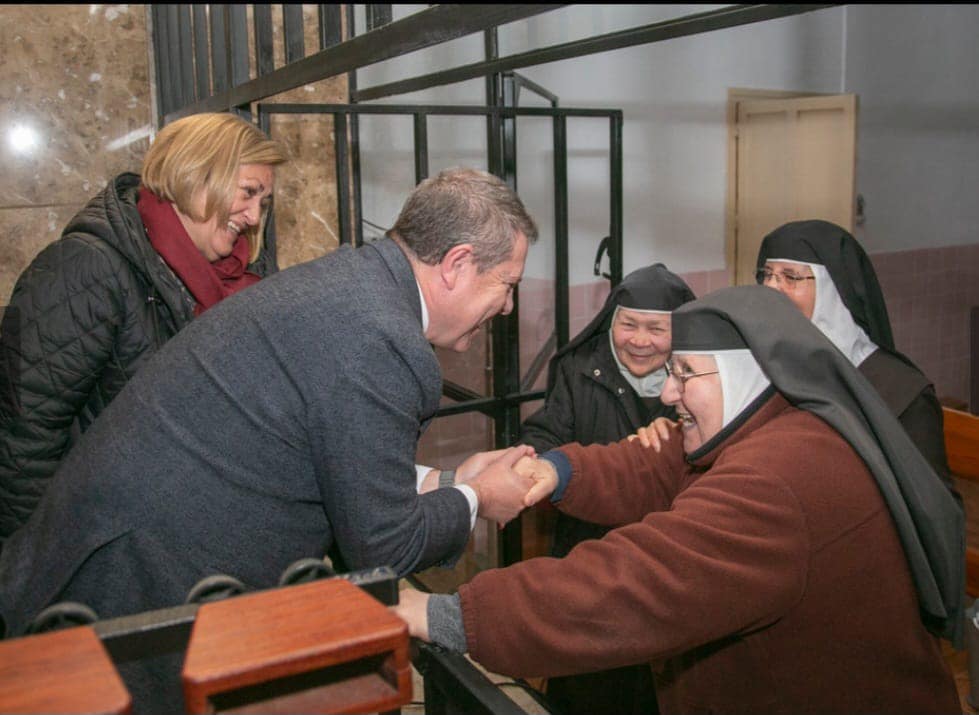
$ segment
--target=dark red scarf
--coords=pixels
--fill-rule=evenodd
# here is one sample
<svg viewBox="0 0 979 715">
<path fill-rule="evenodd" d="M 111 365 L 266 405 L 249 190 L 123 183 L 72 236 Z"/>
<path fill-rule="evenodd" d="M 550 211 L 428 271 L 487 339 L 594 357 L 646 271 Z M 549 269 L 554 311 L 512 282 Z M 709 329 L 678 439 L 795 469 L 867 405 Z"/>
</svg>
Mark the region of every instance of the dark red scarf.
<svg viewBox="0 0 979 715">
<path fill-rule="evenodd" d="M 243 234 L 239 236 L 230 255 L 212 262 L 207 260 L 193 242 L 176 213 L 172 204 L 160 198 L 146 188 L 141 186 L 137 203 L 137 208 L 152 245 L 191 293 L 197 302 L 194 311 L 196 316 L 230 295 L 259 281 L 261 277 L 245 270 L 250 252 L 249 242 Z"/>
</svg>

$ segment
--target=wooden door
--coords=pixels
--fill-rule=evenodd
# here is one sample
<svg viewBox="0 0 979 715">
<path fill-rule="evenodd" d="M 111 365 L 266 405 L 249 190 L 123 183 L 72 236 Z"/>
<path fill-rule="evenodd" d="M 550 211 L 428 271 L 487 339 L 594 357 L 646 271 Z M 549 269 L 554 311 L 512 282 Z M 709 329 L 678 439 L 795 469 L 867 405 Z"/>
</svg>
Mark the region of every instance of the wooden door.
<svg viewBox="0 0 979 715">
<path fill-rule="evenodd" d="M 736 143 L 734 152 L 733 250 L 734 280 L 736 284 L 753 284 L 757 254 L 762 240 L 768 232 L 788 221 L 817 218 L 834 222 L 852 232 L 855 200 L 856 95 L 839 95 L 738 101 L 733 135 Z"/>
</svg>

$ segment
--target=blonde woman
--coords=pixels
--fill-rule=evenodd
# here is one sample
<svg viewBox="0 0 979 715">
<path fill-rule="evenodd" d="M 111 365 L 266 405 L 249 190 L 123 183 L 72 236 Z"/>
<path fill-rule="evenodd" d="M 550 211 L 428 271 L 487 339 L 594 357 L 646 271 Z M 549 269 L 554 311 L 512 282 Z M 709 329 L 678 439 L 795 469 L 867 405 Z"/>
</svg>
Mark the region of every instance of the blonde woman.
<svg viewBox="0 0 979 715">
<path fill-rule="evenodd" d="M 262 247 L 262 234 L 276 166 L 287 160 L 283 147 L 248 122 L 230 113 L 209 113 L 185 117 L 161 129 L 144 159 L 141 175 L 119 174 L 70 221 L 60 238 L 42 250 L 18 279 L 0 329 L 0 542 L 27 520 L 77 432 L 84 431 L 147 359 L 197 315 L 275 270 L 274 252 Z"/>
</svg>

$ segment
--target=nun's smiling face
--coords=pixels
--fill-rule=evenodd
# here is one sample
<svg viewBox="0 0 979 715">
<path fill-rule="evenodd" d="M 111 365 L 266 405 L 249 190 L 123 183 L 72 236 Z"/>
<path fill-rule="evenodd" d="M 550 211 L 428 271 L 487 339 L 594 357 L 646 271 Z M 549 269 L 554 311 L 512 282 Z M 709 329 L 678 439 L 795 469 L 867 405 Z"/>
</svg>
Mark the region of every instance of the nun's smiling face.
<svg viewBox="0 0 979 715">
<path fill-rule="evenodd" d="M 816 282 L 811 268 L 807 264 L 784 261 L 777 261 L 767 260 L 765 266 L 763 284 L 778 290 L 787 296 L 801 311 L 810 321 L 814 313 L 816 294 Z"/>
<path fill-rule="evenodd" d="M 669 356 L 671 341 L 671 315 L 666 312 L 646 312 L 619 307 L 616 311 L 611 330 L 613 344 L 620 362 L 636 377 L 644 377 L 661 368 Z"/>
<path fill-rule="evenodd" d="M 723 425 L 723 394 L 716 359 L 710 355 L 686 355 L 674 353 L 668 367 L 670 375 L 664 386 L 661 399 L 666 404 L 675 406 L 681 422 L 684 451 L 688 454 L 695 451 L 719 432 Z"/>
</svg>

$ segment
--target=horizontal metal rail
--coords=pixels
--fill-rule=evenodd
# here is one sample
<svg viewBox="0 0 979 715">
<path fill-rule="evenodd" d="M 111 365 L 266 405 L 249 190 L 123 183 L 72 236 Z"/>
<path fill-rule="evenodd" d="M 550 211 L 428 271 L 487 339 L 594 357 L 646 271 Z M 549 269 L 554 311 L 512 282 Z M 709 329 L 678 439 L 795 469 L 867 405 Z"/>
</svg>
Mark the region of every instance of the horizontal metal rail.
<svg viewBox="0 0 979 715">
<path fill-rule="evenodd" d="M 364 102 L 450 84 L 507 71 L 645 44 L 799 14 L 835 6 L 839 4 L 816 5 L 798 4 L 753 4 L 727 7 L 561 44 L 495 59 L 479 62 L 403 80 L 358 89 L 351 93 L 351 102 Z"/>
<path fill-rule="evenodd" d="M 523 392 L 507 394 L 503 397 L 484 397 L 473 399 L 454 405 L 441 406 L 435 416 L 441 417 L 473 411 L 477 411 L 490 417 L 495 417 L 508 407 L 518 404 L 545 398 L 546 393 L 543 389 L 538 391 Z"/>
<path fill-rule="evenodd" d="M 241 83 L 200 101 L 189 103 L 164 115 L 163 125 L 186 115 L 203 112 L 228 110 L 270 97 L 292 89 L 467 35 L 562 7 L 558 4 L 444 4 L 431 7 L 281 67 L 269 73 Z"/>
<path fill-rule="evenodd" d="M 439 105 L 375 105 L 264 103 L 259 105 L 259 109 L 272 114 L 354 114 L 395 115 L 400 114 L 486 116 L 512 117 L 517 116 L 570 117 L 623 117 L 622 110 L 616 109 L 571 108 L 553 107 L 503 107 L 481 106 Z"/>
<path fill-rule="evenodd" d="M 190 635 L 200 604 L 193 603 L 131 615 L 97 621 L 92 626 L 115 663 L 123 663 L 165 653 L 183 651 L 187 646 Z M 340 574 L 334 577 L 347 580 L 363 589 L 386 605 L 398 604 L 397 578 L 394 571 L 386 567 L 377 568 Z"/>
</svg>

